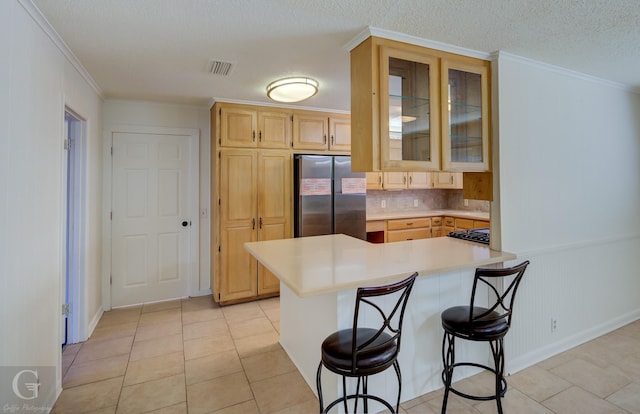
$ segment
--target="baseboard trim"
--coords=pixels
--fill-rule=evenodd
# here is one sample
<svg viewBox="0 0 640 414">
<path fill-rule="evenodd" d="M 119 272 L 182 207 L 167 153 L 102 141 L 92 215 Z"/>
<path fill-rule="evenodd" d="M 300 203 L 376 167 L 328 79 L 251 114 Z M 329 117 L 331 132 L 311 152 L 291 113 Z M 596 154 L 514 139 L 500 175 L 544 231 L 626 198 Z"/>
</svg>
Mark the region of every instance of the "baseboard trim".
<svg viewBox="0 0 640 414">
<path fill-rule="evenodd" d="M 640 319 L 640 308 L 636 310 L 595 326 L 589 329 L 563 339 L 534 351 L 513 359 L 507 362 L 507 371 L 509 375 L 534 365 L 544 360 L 552 357 L 565 351 L 585 343 L 598 337 L 612 332 L 621 327 Z"/>
</svg>

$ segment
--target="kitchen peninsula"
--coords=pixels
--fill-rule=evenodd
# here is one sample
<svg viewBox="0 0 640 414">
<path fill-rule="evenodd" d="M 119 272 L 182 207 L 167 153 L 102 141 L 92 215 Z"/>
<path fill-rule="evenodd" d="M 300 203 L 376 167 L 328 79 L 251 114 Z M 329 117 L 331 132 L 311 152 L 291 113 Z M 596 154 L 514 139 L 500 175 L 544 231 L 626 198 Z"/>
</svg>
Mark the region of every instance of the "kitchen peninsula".
<svg viewBox="0 0 640 414">
<path fill-rule="evenodd" d="M 311 388 L 316 393 L 315 377 L 320 355 L 320 345 L 326 336 L 337 330 L 351 327 L 356 288 L 362 286 L 374 286 L 400 280 L 414 272 L 419 272 L 406 311 L 403 332 L 402 348 L 399 358 L 403 377 L 402 400 L 407 400 L 441 387 L 441 341 L 440 312 L 448 307 L 468 302 L 475 268 L 497 265 L 516 258 L 514 254 L 492 250 L 485 245 L 444 237 L 380 244 L 370 243 L 341 234 L 245 243 L 245 248 L 280 279 L 280 342 Z M 392 401 L 397 393 L 397 384 L 394 372 L 390 371 L 370 378 L 369 389 Z M 338 389 L 337 375 L 325 375 L 323 379 L 323 390 L 337 395 Z M 488 357 L 487 350 L 460 348 L 459 352 L 480 358 Z"/>
</svg>

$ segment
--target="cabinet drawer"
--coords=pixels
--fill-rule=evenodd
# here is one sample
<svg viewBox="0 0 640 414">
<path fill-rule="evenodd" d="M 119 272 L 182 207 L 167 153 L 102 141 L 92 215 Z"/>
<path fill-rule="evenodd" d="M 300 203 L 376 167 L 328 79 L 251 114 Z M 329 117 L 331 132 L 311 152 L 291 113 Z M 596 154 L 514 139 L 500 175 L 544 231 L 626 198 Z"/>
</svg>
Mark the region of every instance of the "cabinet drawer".
<svg viewBox="0 0 640 414">
<path fill-rule="evenodd" d="M 444 225 L 450 227 L 455 227 L 455 219 L 452 217 L 444 217 Z"/>
<path fill-rule="evenodd" d="M 384 231 L 384 221 L 382 220 L 378 220 L 374 221 L 367 221 L 366 224 L 366 232 Z"/>
<path fill-rule="evenodd" d="M 489 223 L 488 221 L 478 220 L 474 220 L 474 228 L 487 228 L 489 227 Z"/>
<path fill-rule="evenodd" d="M 470 229 L 474 228 L 474 224 L 473 220 L 468 219 L 456 218 L 455 221 L 455 225 L 456 229 Z"/>
<path fill-rule="evenodd" d="M 430 238 L 431 234 L 431 230 L 427 228 L 420 229 L 416 229 L 400 230 L 391 231 L 387 232 L 387 241 L 391 242 L 429 238 Z"/>
<path fill-rule="evenodd" d="M 387 220 L 387 229 L 390 230 L 413 229 L 416 228 L 429 228 L 431 224 L 431 218 L 414 218 L 410 219 Z"/>
<path fill-rule="evenodd" d="M 431 220 L 431 225 L 435 227 L 436 226 L 441 226 L 443 221 L 443 218 L 441 217 L 432 217 Z"/>
</svg>

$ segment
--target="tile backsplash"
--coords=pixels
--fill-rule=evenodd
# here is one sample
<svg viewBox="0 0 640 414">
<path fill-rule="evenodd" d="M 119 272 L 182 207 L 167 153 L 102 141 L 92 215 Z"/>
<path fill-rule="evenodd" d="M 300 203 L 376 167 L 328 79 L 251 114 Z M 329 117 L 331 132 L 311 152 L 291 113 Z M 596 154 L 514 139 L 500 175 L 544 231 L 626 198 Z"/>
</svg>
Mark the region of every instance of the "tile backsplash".
<svg viewBox="0 0 640 414">
<path fill-rule="evenodd" d="M 429 189 L 427 190 L 411 190 L 393 191 L 367 190 L 367 213 L 372 214 L 402 212 L 431 210 L 448 209 L 489 212 L 489 201 L 475 200 L 467 200 L 468 206 L 464 206 L 464 200 L 462 194 L 462 190 L 438 189 Z M 385 208 L 381 207 L 384 199 Z"/>
</svg>

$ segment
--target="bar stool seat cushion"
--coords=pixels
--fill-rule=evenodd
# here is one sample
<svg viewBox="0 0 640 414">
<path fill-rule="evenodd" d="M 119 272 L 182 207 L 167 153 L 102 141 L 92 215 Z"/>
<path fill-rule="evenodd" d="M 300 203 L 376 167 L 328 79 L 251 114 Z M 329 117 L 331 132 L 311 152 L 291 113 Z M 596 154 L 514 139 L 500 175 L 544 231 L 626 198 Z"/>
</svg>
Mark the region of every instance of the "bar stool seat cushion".
<svg viewBox="0 0 640 414">
<path fill-rule="evenodd" d="M 445 330 L 454 334 L 473 339 L 489 339 L 504 336 L 509 328 L 508 320 L 504 318 L 500 318 L 500 313 L 493 311 L 479 319 L 474 319 L 473 323 L 469 324 L 470 306 L 455 306 L 445 310 L 441 315 L 442 325 Z M 482 307 L 473 307 L 473 317 L 486 313 L 489 309 Z"/>
<path fill-rule="evenodd" d="M 377 372 L 382 370 L 393 363 L 397 355 L 397 341 L 391 341 L 391 336 L 386 333 L 381 333 L 372 343 L 367 345 L 358 355 L 356 361 L 356 368 L 354 372 L 353 365 L 352 329 L 345 329 L 336 332 L 327 337 L 323 342 L 321 347 L 322 353 L 322 360 L 327 367 L 333 370 L 336 369 L 341 371 L 354 373 L 359 372 L 361 373 L 369 371 Z M 377 329 L 365 328 L 358 328 L 356 338 L 356 346 L 363 344 L 379 332 Z"/>
</svg>

